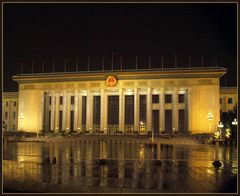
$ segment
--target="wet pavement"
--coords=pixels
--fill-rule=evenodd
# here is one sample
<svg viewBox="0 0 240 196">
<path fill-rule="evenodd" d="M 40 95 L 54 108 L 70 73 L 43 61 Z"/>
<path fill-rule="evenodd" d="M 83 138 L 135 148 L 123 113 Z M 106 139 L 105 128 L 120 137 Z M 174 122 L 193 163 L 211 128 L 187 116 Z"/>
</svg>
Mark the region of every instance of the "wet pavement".
<svg viewBox="0 0 240 196">
<path fill-rule="evenodd" d="M 109 140 L 99 141 L 70 140 L 65 142 L 52 142 L 48 143 L 28 142 L 9 142 L 4 144 L 3 177 L 4 192 L 22 192 L 85 193 L 100 193 L 104 192 L 117 193 L 195 193 L 236 192 L 237 182 L 236 183 L 237 171 L 237 148 L 233 146 L 219 146 L 218 158 L 223 165 L 217 170 L 212 164 L 215 158 L 215 145 L 171 145 L 161 144 L 150 146 L 142 141 L 124 141 L 118 142 Z M 50 157 L 50 163 L 46 160 Z M 53 161 L 56 157 L 56 163 Z"/>
</svg>

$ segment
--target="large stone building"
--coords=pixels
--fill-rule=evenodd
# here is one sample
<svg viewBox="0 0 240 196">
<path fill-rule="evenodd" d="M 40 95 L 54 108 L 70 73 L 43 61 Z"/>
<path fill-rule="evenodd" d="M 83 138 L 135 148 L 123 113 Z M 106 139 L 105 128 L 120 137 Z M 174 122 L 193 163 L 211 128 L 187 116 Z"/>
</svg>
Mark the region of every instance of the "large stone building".
<svg viewBox="0 0 240 196">
<path fill-rule="evenodd" d="M 238 100 L 237 92 L 237 88 L 235 87 L 221 87 L 220 92 L 220 111 L 223 112 L 228 112 L 232 111 L 237 110 L 237 98 Z"/>
<path fill-rule="evenodd" d="M 220 118 L 220 110 L 224 106 L 219 104 L 220 96 L 220 87 L 219 80 L 226 72 L 225 68 L 213 68 L 170 69 L 156 70 L 135 70 L 95 72 L 84 72 L 24 74 L 13 76 L 13 80 L 19 83 L 18 101 L 15 107 L 19 106 L 16 114 L 18 118 L 18 124 L 15 124 L 15 129 L 32 132 L 53 132 L 57 133 L 63 131 L 67 132 L 72 131 L 99 134 L 146 134 L 153 131 L 154 134 L 175 133 L 212 133 L 216 131 Z M 4 95 L 3 106 L 5 107 L 8 99 Z M 9 124 L 6 130 L 13 130 L 13 124 Z M 9 122 L 4 118 L 3 120 L 8 124 Z"/>
</svg>

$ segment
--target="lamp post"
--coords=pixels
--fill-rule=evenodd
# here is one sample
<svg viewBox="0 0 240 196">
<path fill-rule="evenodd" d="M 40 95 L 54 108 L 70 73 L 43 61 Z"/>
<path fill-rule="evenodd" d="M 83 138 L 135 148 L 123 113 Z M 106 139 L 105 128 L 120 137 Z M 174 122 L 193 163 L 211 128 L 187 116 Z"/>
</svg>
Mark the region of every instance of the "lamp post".
<svg viewBox="0 0 240 196">
<path fill-rule="evenodd" d="M 211 113 L 210 111 L 207 116 L 207 117 L 209 124 L 209 134 L 211 131 L 211 125 L 213 117 L 212 111 Z"/>
<path fill-rule="evenodd" d="M 219 131 L 215 133 L 216 140 L 215 141 L 216 146 L 215 147 L 215 159 L 212 164 L 213 164 L 213 166 L 217 168 L 221 167 L 222 163 L 218 160 L 219 144 L 219 138 L 220 140 L 222 139 L 222 135 L 221 128 L 223 128 L 224 125 L 223 125 L 221 121 L 220 121 L 218 125 Z"/>
<path fill-rule="evenodd" d="M 222 129 L 224 126 L 221 121 L 220 121 L 218 125 L 219 130 L 219 134 L 221 140 L 222 138 Z"/>
<path fill-rule="evenodd" d="M 234 130 L 233 134 L 234 140 L 235 138 L 236 134 L 235 136 L 236 132 L 236 128 L 238 123 L 236 118 L 235 117 L 233 122 L 232 120 L 232 124 L 234 128 L 233 132 Z"/>
</svg>

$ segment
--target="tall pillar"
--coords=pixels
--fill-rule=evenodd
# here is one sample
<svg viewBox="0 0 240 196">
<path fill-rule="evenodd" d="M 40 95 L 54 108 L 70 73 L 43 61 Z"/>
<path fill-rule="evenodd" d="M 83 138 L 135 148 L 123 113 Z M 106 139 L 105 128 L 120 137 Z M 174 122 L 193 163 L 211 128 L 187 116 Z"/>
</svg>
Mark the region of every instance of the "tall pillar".
<svg viewBox="0 0 240 196">
<path fill-rule="evenodd" d="M 65 130 L 66 131 L 67 124 L 66 121 L 67 117 L 66 119 L 67 114 L 66 116 L 67 108 L 67 94 L 65 90 L 63 93 L 63 109 L 62 124 L 62 130 Z"/>
<path fill-rule="evenodd" d="M 104 89 L 101 89 L 101 108 L 100 115 L 101 113 L 100 120 L 100 131 L 103 132 L 105 133 L 103 134 L 107 134 L 107 116 L 108 98 L 106 94 Z"/>
<path fill-rule="evenodd" d="M 165 97 L 164 88 L 161 88 L 160 90 L 160 94 L 159 98 L 160 96 L 159 102 L 160 100 L 160 113 L 159 117 L 160 115 L 160 119 L 159 121 L 160 123 L 159 130 L 160 128 L 159 132 L 162 133 L 165 129 Z"/>
<path fill-rule="evenodd" d="M 139 96 L 138 89 L 136 88 L 134 88 L 134 131 L 139 132 Z"/>
<path fill-rule="evenodd" d="M 56 99 L 55 104 L 56 102 L 55 106 L 56 104 L 55 109 L 55 130 L 54 128 L 55 132 L 59 132 L 59 126 L 58 128 L 59 124 L 59 95 L 57 92 L 56 97 Z"/>
<path fill-rule="evenodd" d="M 45 132 L 49 131 L 50 127 L 49 126 L 49 93 L 47 92 L 45 92 L 44 99 L 44 106 L 45 112 L 44 110 L 45 115 L 44 118 L 45 116 L 44 123 L 45 125 L 44 130 Z"/>
<path fill-rule="evenodd" d="M 125 101 L 122 87 L 120 90 L 119 88 L 119 131 L 123 131 L 121 132 L 124 133 L 124 128 L 125 122 L 124 124 L 125 116 Z"/>
<path fill-rule="evenodd" d="M 67 102 L 67 108 L 66 112 L 67 116 L 66 123 L 66 129 L 68 133 L 70 130 L 70 119 L 71 105 L 71 94 L 69 93 L 67 93 L 67 99 L 66 104 Z"/>
<path fill-rule="evenodd" d="M 91 134 L 93 130 L 93 96 L 90 92 L 89 90 L 87 93 L 87 114 L 86 118 L 87 116 L 86 121 L 86 130 L 90 132 Z"/>
<path fill-rule="evenodd" d="M 175 87 L 173 91 L 173 96 L 172 94 L 173 99 L 171 100 L 173 100 L 172 105 L 172 109 L 173 123 L 172 122 L 173 126 L 173 131 L 178 131 L 176 132 L 180 131 L 178 129 L 178 89 Z"/>
<path fill-rule="evenodd" d="M 55 93 L 54 90 L 51 94 L 51 123 L 50 130 L 53 131 L 55 130 Z"/>
<path fill-rule="evenodd" d="M 187 120 L 188 126 L 188 131 L 191 132 L 192 131 L 192 127 L 191 120 L 192 122 L 191 117 L 191 93 L 192 89 L 190 88 L 188 88 L 187 93 L 187 107 L 188 121 Z"/>
<path fill-rule="evenodd" d="M 41 125 L 40 123 L 41 130 L 40 131 L 44 132 L 44 114 L 45 116 L 44 111 L 44 92 L 42 91 L 40 92 L 41 98 L 41 120 L 40 121 Z M 19 110 L 19 107 L 18 108 Z M 19 115 L 19 112 L 18 113 Z"/>
<path fill-rule="evenodd" d="M 82 128 L 82 96 L 79 92 L 78 97 L 78 116 L 77 127 L 77 131 L 78 133 L 83 131 Z"/>
<path fill-rule="evenodd" d="M 79 91 L 75 90 L 74 95 L 74 130 L 77 131 L 78 125 L 78 121 L 77 123 L 78 119 L 78 108 L 79 104 L 78 99 L 78 92 Z"/>
<path fill-rule="evenodd" d="M 147 132 L 151 132 L 152 130 L 152 90 L 153 89 L 149 88 L 147 90 Z"/>
</svg>

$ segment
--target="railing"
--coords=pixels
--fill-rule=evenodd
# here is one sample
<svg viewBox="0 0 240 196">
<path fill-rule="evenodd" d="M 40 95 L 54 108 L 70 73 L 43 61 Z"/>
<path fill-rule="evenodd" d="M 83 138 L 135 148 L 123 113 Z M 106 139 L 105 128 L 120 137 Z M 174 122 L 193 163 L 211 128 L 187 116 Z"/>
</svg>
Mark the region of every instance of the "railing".
<svg viewBox="0 0 240 196">
<path fill-rule="evenodd" d="M 125 125 L 125 129 L 124 133 L 127 134 L 134 134 L 134 125 L 132 124 L 127 124 Z"/>
<path fill-rule="evenodd" d="M 117 124 L 111 124 L 113 125 L 108 125 L 108 131 L 107 129 L 108 134 L 118 134 L 119 129 L 119 125 Z"/>
</svg>

